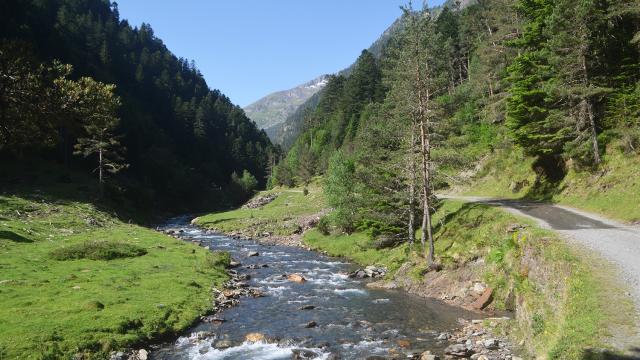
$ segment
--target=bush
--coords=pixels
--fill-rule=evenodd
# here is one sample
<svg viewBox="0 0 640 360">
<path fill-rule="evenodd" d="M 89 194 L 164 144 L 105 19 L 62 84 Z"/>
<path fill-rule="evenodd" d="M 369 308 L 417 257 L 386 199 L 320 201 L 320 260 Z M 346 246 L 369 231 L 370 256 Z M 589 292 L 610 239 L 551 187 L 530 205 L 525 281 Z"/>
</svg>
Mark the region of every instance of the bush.
<svg viewBox="0 0 640 360">
<path fill-rule="evenodd" d="M 330 234 L 330 221 L 328 217 L 327 216 L 323 216 L 319 221 L 317 227 L 318 230 L 321 234 L 326 236 Z"/>
<path fill-rule="evenodd" d="M 50 257 L 59 261 L 84 259 L 97 260 L 111 260 L 121 258 L 137 257 L 145 255 L 147 251 L 140 247 L 127 243 L 111 241 L 102 241 L 97 240 L 93 241 L 88 241 L 60 248 L 55 250 L 50 253 Z"/>
</svg>

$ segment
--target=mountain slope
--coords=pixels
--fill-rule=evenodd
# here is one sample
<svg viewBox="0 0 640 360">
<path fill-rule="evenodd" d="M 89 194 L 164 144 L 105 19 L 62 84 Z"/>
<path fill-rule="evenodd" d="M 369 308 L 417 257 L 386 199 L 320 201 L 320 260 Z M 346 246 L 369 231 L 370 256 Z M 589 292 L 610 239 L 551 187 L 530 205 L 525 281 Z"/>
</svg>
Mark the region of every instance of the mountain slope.
<svg viewBox="0 0 640 360">
<path fill-rule="evenodd" d="M 0 57 L 8 61 L 27 57 L 34 65 L 59 61 L 73 66 L 72 78 L 88 76 L 98 81 L 116 85 L 115 92 L 123 101 L 118 113 L 121 122 L 116 134 L 126 148 L 124 161 L 131 166 L 117 177 L 124 186 L 117 191 L 137 204 L 151 208 L 190 209 L 220 204 L 230 192 L 220 191 L 229 186 L 232 172 L 241 173 L 246 169 L 264 184 L 266 165 L 274 150 L 266 135 L 247 118 L 240 107 L 233 104 L 224 94 L 210 88 L 197 68 L 190 62 L 173 54 L 155 34 L 149 24 L 133 27 L 124 19 L 120 19 L 116 3 L 100 0 L 75 1 L 71 0 L 30 1 L 8 0 L 0 4 Z M 89 172 L 94 166 L 73 156 L 73 145 L 81 134 L 77 121 L 69 121 L 58 130 L 67 137 L 52 144 L 37 143 L 38 155 Z M 20 115 L 19 110 L 7 118 L 11 127 Z M 0 155 L 12 158 L 11 149 L 3 148 Z M 20 48 L 24 54 L 11 54 L 11 48 Z M 46 115 L 35 123 L 47 121 Z M 22 67 L 26 61 L 17 61 Z"/>
<path fill-rule="evenodd" d="M 247 116 L 256 123 L 259 128 L 263 129 L 274 139 L 273 135 L 274 133 L 273 129 L 284 123 L 287 117 L 293 113 L 302 104 L 326 85 L 327 81 L 327 75 L 322 76 L 288 90 L 281 91 L 270 94 L 251 104 L 245 107 L 244 110 Z"/>
</svg>

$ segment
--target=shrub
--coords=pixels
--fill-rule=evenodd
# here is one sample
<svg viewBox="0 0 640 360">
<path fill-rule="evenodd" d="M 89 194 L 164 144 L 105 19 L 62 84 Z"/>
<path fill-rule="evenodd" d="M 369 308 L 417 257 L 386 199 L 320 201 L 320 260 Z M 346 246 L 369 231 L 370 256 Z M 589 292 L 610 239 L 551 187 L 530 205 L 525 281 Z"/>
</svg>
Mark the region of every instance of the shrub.
<svg viewBox="0 0 640 360">
<path fill-rule="evenodd" d="M 318 230 L 321 234 L 326 236 L 330 234 L 330 220 L 327 216 L 323 216 L 319 221 L 317 227 Z"/>
<path fill-rule="evenodd" d="M 136 257 L 144 255 L 148 252 L 145 249 L 135 245 L 122 242 L 93 240 L 64 247 L 55 250 L 50 253 L 50 257 L 59 261 L 84 259 L 97 260 L 111 260 L 121 258 Z"/>
</svg>

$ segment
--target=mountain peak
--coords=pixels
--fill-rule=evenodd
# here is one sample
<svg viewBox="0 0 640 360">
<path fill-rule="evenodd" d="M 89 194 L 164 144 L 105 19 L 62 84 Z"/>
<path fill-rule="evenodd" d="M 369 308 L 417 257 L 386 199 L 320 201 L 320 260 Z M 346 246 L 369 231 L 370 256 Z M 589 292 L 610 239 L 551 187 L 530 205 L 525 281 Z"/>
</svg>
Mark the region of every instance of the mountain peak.
<svg viewBox="0 0 640 360">
<path fill-rule="evenodd" d="M 289 115 L 293 113 L 297 108 L 312 96 L 326 86 L 328 82 L 328 75 L 323 75 L 290 89 L 273 93 L 268 95 L 249 105 L 244 108 L 246 115 L 255 122 L 258 127 L 266 130 L 268 134 L 273 132 L 270 129 L 276 128 L 283 124 Z"/>
</svg>

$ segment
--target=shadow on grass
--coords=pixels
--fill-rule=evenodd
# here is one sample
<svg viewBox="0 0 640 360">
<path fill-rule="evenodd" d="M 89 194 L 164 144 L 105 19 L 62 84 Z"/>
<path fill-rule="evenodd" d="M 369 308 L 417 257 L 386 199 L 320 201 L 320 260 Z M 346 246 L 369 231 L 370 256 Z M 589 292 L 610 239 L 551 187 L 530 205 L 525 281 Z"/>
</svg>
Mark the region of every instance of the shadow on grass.
<svg viewBox="0 0 640 360">
<path fill-rule="evenodd" d="M 106 196 L 101 196 L 98 184 L 95 178 L 87 174 L 67 168 L 61 165 L 34 160 L 28 164 L 7 160 L 7 166 L 6 170 L 7 176 L 0 178 L 0 195 L 7 196 L 14 196 L 38 203 L 43 203 L 51 205 L 65 206 L 77 203 L 90 203 L 98 210 L 110 214 L 124 222 L 131 222 L 142 224 L 149 222 L 147 214 L 137 210 L 133 203 L 117 190 L 119 185 L 107 186 L 106 191 Z M 6 208 L 11 206 L 10 201 L 0 198 L 0 208 Z"/>
<path fill-rule="evenodd" d="M 490 206 L 484 203 L 470 202 L 465 202 L 458 210 L 448 213 L 433 227 L 433 233 L 438 234 L 442 228 L 449 224 L 452 219 L 458 217 L 466 217 L 468 213 L 477 208 L 483 206 Z M 442 236 L 446 233 L 446 228 L 445 231 L 439 234 L 438 238 Z"/>
<path fill-rule="evenodd" d="M 629 349 L 627 354 L 622 354 L 606 351 L 586 350 L 581 358 L 583 360 L 640 360 L 640 347 L 634 347 Z"/>
<path fill-rule="evenodd" d="M 24 237 L 11 231 L 0 231 L 0 239 L 6 239 L 14 242 L 23 243 L 31 243 L 34 241 L 32 240 Z"/>
</svg>

